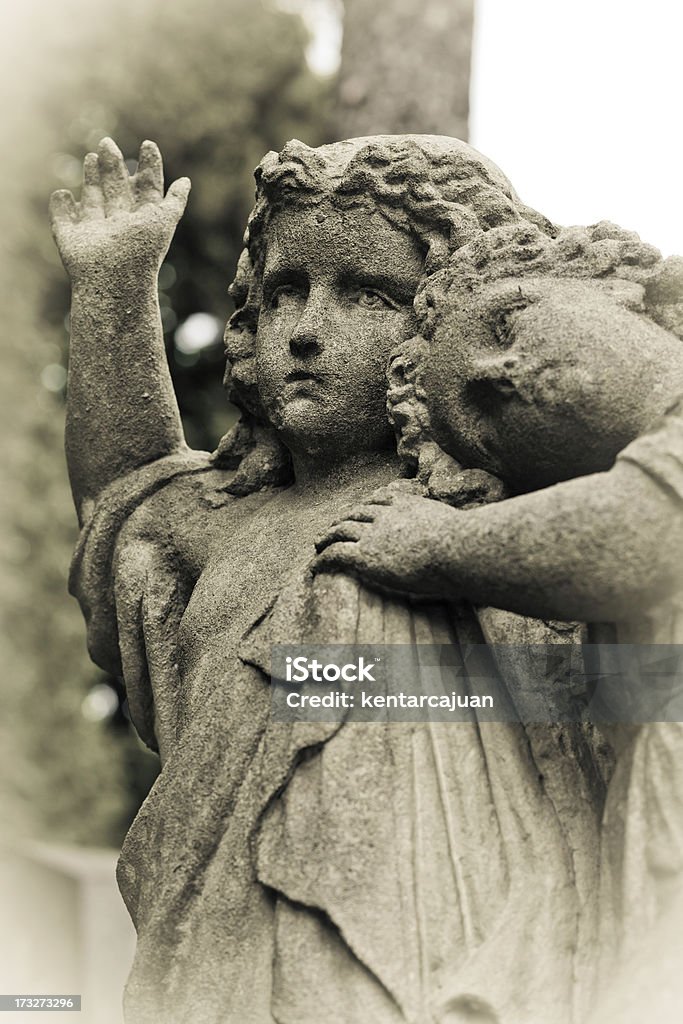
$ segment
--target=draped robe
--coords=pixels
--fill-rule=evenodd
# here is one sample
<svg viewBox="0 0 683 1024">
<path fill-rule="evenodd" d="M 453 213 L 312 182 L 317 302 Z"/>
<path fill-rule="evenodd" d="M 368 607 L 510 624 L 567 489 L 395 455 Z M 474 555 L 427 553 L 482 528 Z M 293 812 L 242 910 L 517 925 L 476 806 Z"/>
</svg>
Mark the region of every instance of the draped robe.
<svg viewBox="0 0 683 1024">
<path fill-rule="evenodd" d="M 202 620 L 212 548 L 186 540 L 199 532 L 230 530 L 230 521 L 272 499 L 268 493 L 235 499 L 224 491 L 230 475 L 196 452 L 168 457 L 117 482 L 105 492 L 83 530 L 73 566 L 72 586 L 87 616 L 90 652 L 100 665 L 124 677 L 132 718 L 143 738 L 162 751 L 162 771 L 127 836 L 119 867 L 119 884 L 138 931 L 138 947 L 126 995 L 126 1016 L 135 1024 L 196 1020 L 245 1024 L 347 1024 L 499 1019 L 507 1024 L 570 1024 L 581 1019 L 590 992 L 605 751 L 589 727 L 522 724 L 496 723 L 283 723 L 271 718 L 268 667 L 272 643 L 576 643 L 576 630 L 464 605 L 418 605 L 378 596 L 344 576 L 312 577 L 298 565 L 281 591 L 257 611 L 236 650 L 226 650 L 212 637 L 192 660 L 183 652 L 183 625 Z M 530 686 L 499 668 L 511 695 Z M 538 683 L 557 692 L 562 681 L 550 678 Z"/>
</svg>

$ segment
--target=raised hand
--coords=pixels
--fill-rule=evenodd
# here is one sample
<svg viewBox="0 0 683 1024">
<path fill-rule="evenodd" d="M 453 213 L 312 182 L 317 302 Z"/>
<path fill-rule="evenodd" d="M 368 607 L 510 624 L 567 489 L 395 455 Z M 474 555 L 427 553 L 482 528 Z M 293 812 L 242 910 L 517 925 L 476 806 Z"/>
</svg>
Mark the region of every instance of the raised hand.
<svg viewBox="0 0 683 1024">
<path fill-rule="evenodd" d="M 85 158 L 81 200 L 77 203 L 69 190 L 57 190 L 50 199 L 50 214 L 53 233 L 65 267 L 74 283 L 102 271 L 113 273 L 123 269 L 135 275 L 156 274 L 169 246 L 177 224 L 184 211 L 191 186 L 188 178 L 180 178 L 171 185 L 164 197 L 162 157 L 155 143 L 147 140 L 141 144 L 137 171 L 133 176 L 129 174 L 121 153 L 114 141 L 106 137 L 99 145 L 97 153 L 89 153 Z"/>
<path fill-rule="evenodd" d="M 158 298 L 157 275 L 187 201 L 190 183 L 186 177 L 173 183 L 164 197 L 162 159 L 154 142 L 142 143 L 136 175 L 129 175 L 121 153 L 111 139 L 103 139 L 96 153 L 85 157 L 82 195 L 78 204 L 69 191 L 56 191 L 49 202 L 53 233 L 72 284 L 69 372 L 67 395 L 66 440 L 67 457 L 74 498 L 82 520 L 87 514 L 93 500 L 114 480 L 147 463 L 184 449 L 182 424 L 167 362 Z"/>
</svg>

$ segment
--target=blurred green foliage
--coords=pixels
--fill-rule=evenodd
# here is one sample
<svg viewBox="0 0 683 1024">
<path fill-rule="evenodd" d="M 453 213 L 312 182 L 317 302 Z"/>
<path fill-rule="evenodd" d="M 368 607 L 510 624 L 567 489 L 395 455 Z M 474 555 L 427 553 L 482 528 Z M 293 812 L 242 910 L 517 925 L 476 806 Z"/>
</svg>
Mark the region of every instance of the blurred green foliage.
<svg viewBox="0 0 683 1024">
<path fill-rule="evenodd" d="M 52 188 L 78 186 L 82 156 L 108 133 L 132 162 L 142 139 L 153 138 L 164 153 L 167 181 L 188 174 L 194 183 L 189 206 L 163 271 L 161 297 L 171 367 L 190 444 L 212 448 L 231 420 L 222 388 L 222 346 L 219 340 L 195 353 L 182 353 L 173 345 L 176 327 L 194 313 L 209 313 L 221 324 L 230 311 L 227 293 L 253 194 L 253 168 L 265 152 L 296 136 L 314 146 L 328 140 L 329 85 L 313 77 L 303 60 L 307 36 L 300 19 L 254 0 L 119 0 L 95 12 L 81 1 L 81 18 L 55 17 L 52 44 L 34 53 L 34 70 L 15 93 L 0 178 L 6 209 L 0 259 L 7 294 L 1 344 L 3 364 L 0 399 L 5 479 L 0 493 L 2 574 L 0 592 L 2 598 L 0 762 L 6 818 L 16 834 L 101 845 L 118 844 L 156 772 L 156 759 L 143 751 L 123 714 L 99 717 L 91 688 L 109 681 L 87 660 L 84 626 L 75 602 L 66 595 L 66 572 L 76 533 L 62 452 L 63 384 L 67 345 L 68 284 L 47 228 L 46 199 Z"/>
</svg>

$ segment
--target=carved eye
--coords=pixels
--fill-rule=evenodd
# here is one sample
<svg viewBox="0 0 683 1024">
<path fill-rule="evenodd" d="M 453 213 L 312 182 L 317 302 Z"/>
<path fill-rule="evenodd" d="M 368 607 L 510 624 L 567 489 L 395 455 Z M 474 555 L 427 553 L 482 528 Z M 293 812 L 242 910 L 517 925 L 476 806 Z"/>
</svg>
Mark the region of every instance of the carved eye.
<svg viewBox="0 0 683 1024">
<path fill-rule="evenodd" d="M 368 288 L 360 288 L 356 294 L 355 300 L 358 305 L 364 308 L 373 310 L 386 309 L 397 309 L 396 305 L 387 297 L 374 289 Z"/>
<path fill-rule="evenodd" d="M 286 305 L 290 302 L 299 297 L 299 291 L 293 284 L 282 284 L 276 288 L 269 298 L 269 304 L 270 308 L 276 310 Z"/>
<path fill-rule="evenodd" d="M 512 303 L 504 308 L 498 308 L 493 315 L 492 324 L 493 333 L 501 343 L 506 346 L 512 344 L 519 316 L 528 306 L 528 302 L 520 296 Z"/>
</svg>

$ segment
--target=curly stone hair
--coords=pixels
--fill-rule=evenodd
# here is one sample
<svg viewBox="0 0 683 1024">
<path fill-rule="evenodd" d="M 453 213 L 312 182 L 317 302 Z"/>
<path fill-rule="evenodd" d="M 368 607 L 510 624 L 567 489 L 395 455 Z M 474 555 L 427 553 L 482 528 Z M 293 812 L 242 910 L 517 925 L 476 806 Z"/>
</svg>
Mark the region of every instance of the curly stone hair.
<svg viewBox="0 0 683 1024">
<path fill-rule="evenodd" d="M 430 342 L 443 318 L 449 315 L 448 293 L 455 287 L 472 291 L 486 283 L 509 277 L 549 277 L 601 280 L 622 279 L 642 286 L 637 310 L 683 339 L 683 259 L 675 256 L 664 261 L 657 249 L 641 241 L 638 235 L 605 221 L 592 226 L 563 228 L 552 236 L 530 223 L 512 223 L 477 236 L 453 252 L 447 264 L 423 279 L 414 302 L 421 332 L 398 347 L 389 359 L 387 409 L 398 438 L 398 449 L 406 475 L 417 475 L 428 494 L 459 505 L 463 470 L 439 448 L 432 436 L 425 392 L 421 383 L 420 365 L 425 361 Z M 503 496 L 492 492 L 488 500 Z M 447 480 L 458 480 L 458 487 Z"/>
<path fill-rule="evenodd" d="M 282 208 L 312 208 L 327 202 L 339 209 L 378 209 L 392 224 L 416 237 L 426 250 L 425 271 L 430 277 L 446 266 L 453 252 L 501 226 L 526 226 L 551 239 L 558 231 L 547 219 L 522 203 L 503 174 L 492 162 L 461 141 L 441 136 L 402 135 L 361 138 L 313 149 L 296 140 L 287 144 L 280 154 L 269 152 L 256 170 L 256 202 L 245 233 L 244 247 L 230 291 L 237 307 L 225 332 L 227 361 L 225 381 L 231 400 L 244 412 L 241 422 L 222 440 L 215 456 L 216 464 L 238 469 L 228 490 L 235 494 L 246 494 L 263 487 L 287 484 L 292 478 L 290 456 L 269 425 L 261 407 L 256 385 L 255 339 L 262 294 L 262 281 L 268 226 Z"/>
</svg>

